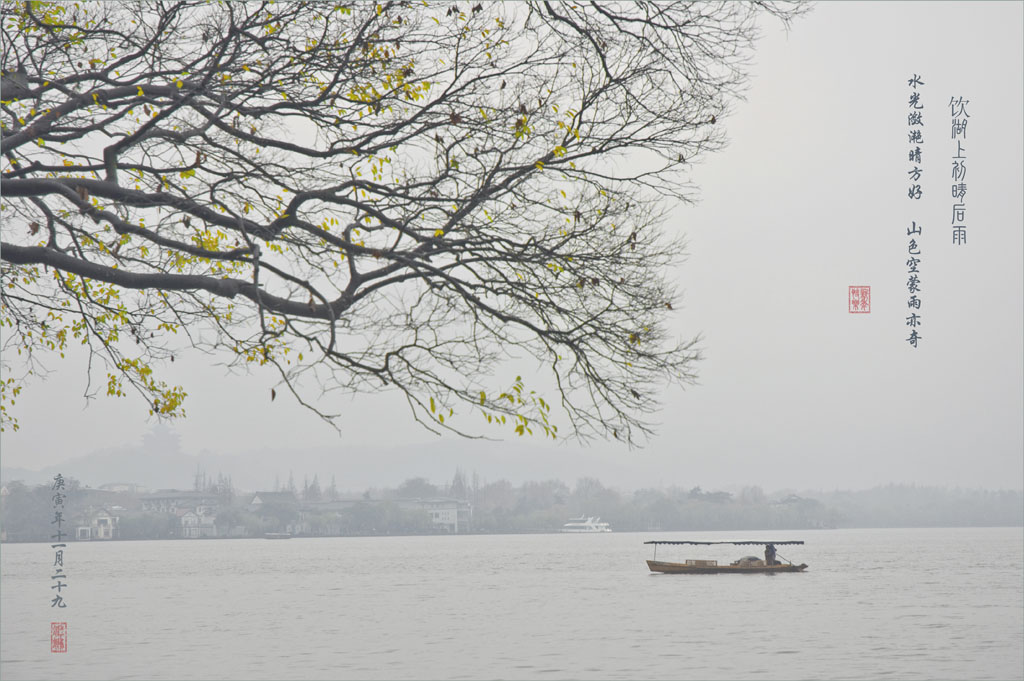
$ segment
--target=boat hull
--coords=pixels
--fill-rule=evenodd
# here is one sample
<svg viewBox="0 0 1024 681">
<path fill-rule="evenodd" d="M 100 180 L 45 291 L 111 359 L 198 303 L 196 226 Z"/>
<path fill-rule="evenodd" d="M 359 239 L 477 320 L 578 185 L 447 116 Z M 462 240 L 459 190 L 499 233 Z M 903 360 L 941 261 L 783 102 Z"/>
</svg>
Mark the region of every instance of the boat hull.
<svg viewBox="0 0 1024 681">
<path fill-rule="evenodd" d="M 566 533 L 602 533 L 613 532 L 610 528 L 583 529 L 581 528 L 562 528 L 559 532 Z"/>
<path fill-rule="evenodd" d="M 804 564 L 797 565 L 791 564 L 740 566 L 728 565 L 706 566 L 659 561 L 647 560 L 647 564 L 652 572 L 656 572 L 672 574 L 735 574 L 796 572 L 803 572 L 808 566 Z"/>
</svg>

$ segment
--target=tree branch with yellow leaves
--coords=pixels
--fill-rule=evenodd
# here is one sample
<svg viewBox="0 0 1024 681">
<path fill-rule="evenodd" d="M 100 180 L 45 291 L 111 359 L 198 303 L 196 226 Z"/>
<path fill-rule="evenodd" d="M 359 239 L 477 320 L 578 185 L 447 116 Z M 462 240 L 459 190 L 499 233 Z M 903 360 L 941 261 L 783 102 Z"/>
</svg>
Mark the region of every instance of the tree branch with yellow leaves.
<svg viewBox="0 0 1024 681">
<path fill-rule="evenodd" d="M 106 367 L 106 393 L 139 392 L 158 418 L 183 415 L 186 392 L 157 379 L 154 372 L 184 346 L 230 356 L 236 366 L 271 366 L 298 400 L 332 421 L 331 395 L 388 389 L 405 393 L 415 418 L 429 428 L 479 434 L 478 424 L 501 422 L 519 432 L 558 433 L 549 403 L 519 378 L 503 385 L 494 374 L 511 359 L 536 358 L 550 374 L 559 414 L 574 437 L 615 437 L 634 444 L 651 432 L 659 385 L 693 380 L 698 341 L 673 339 L 666 326 L 676 294 L 667 276 L 682 247 L 667 212 L 690 197 L 692 161 L 723 146 L 721 121 L 741 92 L 759 13 L 789 21 L 800 9 L 762 3 L 420 3 L 147 2 L 3 3 L 0 132 L 3 233 L 0 247 L 4 368 L 4 422 L 14 424 L 6 406 L 26 382 L 75 341 Z"/>
</svg>

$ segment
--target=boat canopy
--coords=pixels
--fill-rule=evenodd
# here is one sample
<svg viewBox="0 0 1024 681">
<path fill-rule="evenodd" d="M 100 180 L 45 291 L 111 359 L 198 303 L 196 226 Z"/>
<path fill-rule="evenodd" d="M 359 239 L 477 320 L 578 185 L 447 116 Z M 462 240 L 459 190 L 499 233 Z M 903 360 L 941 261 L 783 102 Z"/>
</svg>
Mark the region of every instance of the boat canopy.
<svg viewBox="0 0 1024 681">
<path fill-rule="evenodd" d="M 757 541 L 657 541 L 647 541 L 643 544 L 668 545 L 715 545 L 720 544 L 743 545 L 803 545 L 804 541 L 767 541 L 759 540 Z"/>
</svg>

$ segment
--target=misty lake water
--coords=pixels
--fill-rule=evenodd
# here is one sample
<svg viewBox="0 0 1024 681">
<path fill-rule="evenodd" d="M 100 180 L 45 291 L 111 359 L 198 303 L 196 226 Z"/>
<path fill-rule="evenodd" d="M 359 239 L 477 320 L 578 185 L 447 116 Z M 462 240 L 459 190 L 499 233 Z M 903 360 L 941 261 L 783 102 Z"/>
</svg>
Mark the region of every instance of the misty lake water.
<svg viewBox="0 0 1024 681">
<path fill-rule="evenodd" d="M 0 677 L 7 679 L 462 679 L 599 679 L 1018 679 L 1024 677 L 1024 531 L 1020 528 L 973 528 L 570 535 L 457 536 L 84 543 L 69 544 L 66 559 L 68 609 L 50 609 L 53 550 L 46 544 L 3 545 L 0 587 Z M 806 573 L 771 575 L 655 575 L 647 571 L 648 539 L 803 539 L 807 545 L 779 547 L 783 557 L 810 565 Z M 760 547 L 661 547 L 657 556 L 669 560 L 693 557 L 733 560 Z M 68 621 L 68 653 L 50 654 L 50 621 Z"/>
</svg>

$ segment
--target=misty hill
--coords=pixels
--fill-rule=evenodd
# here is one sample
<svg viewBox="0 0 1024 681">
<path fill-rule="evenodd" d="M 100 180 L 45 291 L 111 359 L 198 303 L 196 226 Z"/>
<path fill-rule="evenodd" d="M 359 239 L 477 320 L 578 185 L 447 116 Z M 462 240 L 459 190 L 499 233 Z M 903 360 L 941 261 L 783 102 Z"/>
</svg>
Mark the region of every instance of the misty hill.
<svg viewBox="0 0 1024 681">
<path fill-rule="evenodd" d="M 59 473 L 66 477 L 76 478 L 83 486 L 97 487 L 106 483 L 129 482 L 152 488 L 191 488 L 198 460 L 181 452 L 178 438 L 170 429 L 158 427 L 144 436 L 142 444 L 100 450 L 37 470 L 3 467 L 0 471 L 0 478 L 6 482 L 18 480 L 30 485 L 46 483 Z"/>
<path fill-rule="evenodd" d="M 867 490 L 808 493 L 836 513 L 839 525 L 845 527 L 946 527 L 969 526 L 1024 526 L 1024 496 L 1020 491 L 1004 490 L 993 491 L 955 488 L 951 489 L 905 485 L 888 485 Z"/>
<path fill-rule="evenodd" d="M 204 450 L 197 453 L 183 452 L 177 435 L 168 427 L 156 426 L 137 444 L 97 451 L 39 470 L 3 467 L 0 471 L 0 479 L 41 485 L 59 472 L 92 487 L 115 482 L 135 483 L 150 488 L 191 488 L 197 467 L 214 476 L 220 473 L 231 476 L 235 488 L 250 491 L 272 489 L 276 481 L 283 485 L 292 473 L 300 486 L 304 476 L 318 475 L 321 481 L 337 480 L 338 489 L 353 491 L 399 485 L 404 479 L 420 477 L 439 483 L 450 478 L 455 470 L 474 471 L 484 480 L 506 479 L 515 483 L 552 478 L 573 481 L 582 477 L 595 477 L 627 484 L 639 471 L 648 469 L 654 463 L 635 456 L 621 456 L 507 442 L 468 440 L 442 440 L 417 446 L 347 446 L 342 440 L 337 447 L 250 450 L 241 453 L 225 454 Z"/>
</svg>

